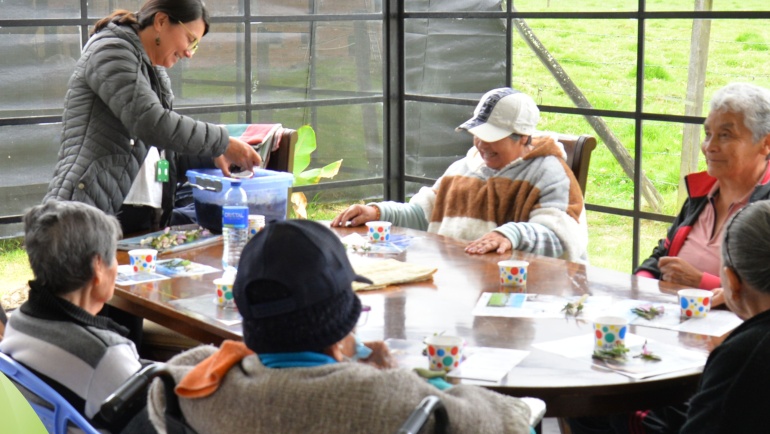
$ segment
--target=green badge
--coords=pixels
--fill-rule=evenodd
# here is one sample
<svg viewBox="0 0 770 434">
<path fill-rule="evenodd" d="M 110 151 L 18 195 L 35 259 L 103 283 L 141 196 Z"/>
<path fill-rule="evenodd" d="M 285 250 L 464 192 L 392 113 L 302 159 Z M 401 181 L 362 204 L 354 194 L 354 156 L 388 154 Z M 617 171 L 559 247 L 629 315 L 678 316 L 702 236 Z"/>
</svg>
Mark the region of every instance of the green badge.
<svg viewBox="0 0 770 434">
<path fill-rule="evenodd" d="M 161 182 L 169 182 L 169 163 L 167 159 L 162 159 L 157 162 L 156 167 L 156 181 Z"/>
</svg>

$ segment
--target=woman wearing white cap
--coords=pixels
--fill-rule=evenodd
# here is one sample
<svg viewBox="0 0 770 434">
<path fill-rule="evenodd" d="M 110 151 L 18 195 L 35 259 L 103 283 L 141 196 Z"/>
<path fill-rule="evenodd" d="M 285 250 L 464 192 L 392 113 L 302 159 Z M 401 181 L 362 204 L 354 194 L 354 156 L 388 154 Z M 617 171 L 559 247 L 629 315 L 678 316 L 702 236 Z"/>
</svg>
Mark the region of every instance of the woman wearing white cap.
<svg viewBox="0 0 770 434">
<path fill-rule="evenodd" d="M 513 249 L 573 260 L 586 260 L 587 228 L 581 190 L 574 176 L 564 160 L 563 148 L 548 135 L 537 136 L 536 127 L 540 113 L 532 97 L 510 88 L 489 90 L 481 99 L 474 112 L 474 116 L 457 128 L 473 135 L 474 145 L 462 159 L 452 164 L 431 188 L 423 187 L 408 203 L 384 202 L 350 206 L 333 220 L 332 225 L 339 226 L 347 223 L 356 226 L 375 220 L 391 221 L 394 225 L 423 230 L 468 241 L 465 251 L 472 254 L 503 253 Z"/>
</svg>

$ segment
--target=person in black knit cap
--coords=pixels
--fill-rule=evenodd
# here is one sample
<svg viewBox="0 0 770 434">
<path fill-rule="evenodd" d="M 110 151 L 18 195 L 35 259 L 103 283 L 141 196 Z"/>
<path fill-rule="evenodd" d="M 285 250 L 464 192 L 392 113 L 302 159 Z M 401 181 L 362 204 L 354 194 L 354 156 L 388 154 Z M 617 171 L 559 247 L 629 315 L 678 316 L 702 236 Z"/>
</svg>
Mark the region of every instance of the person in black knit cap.
<svg viewBox="0 0 770 434">
<path fill-rule="evenodd" d="M 339 238 L 327 227 L 305 219 L 270 223 L 244 247 L 233 289 L 236 305 L 243 318 L 243 342 L 225 341 L 219 349 L 209 346 L 195 348 L 171 359 L 168 364 L 177 382 L 176 391 L 185 420 L 197 432 L 210 434 L 244 432 L 325 433 L 396 432 L 421 400 L 429 395 L 438 395 L 448 411 L 453 432 L 529 433 L 529 409 L 523 401 L 469 385 L 458 385 L 446 391 L 439 390 L 410 370 L 393 368 L 388 348 L 381 342 L 359 342 L 353 332 L 363 306 L 351 287 L 352 281 L 369 281 L 355 273 Z M 160 432 L 165 432 L 163 385 L 157 380 L 151 388 L 148 407 L 151 419 Z"/>
</svg>

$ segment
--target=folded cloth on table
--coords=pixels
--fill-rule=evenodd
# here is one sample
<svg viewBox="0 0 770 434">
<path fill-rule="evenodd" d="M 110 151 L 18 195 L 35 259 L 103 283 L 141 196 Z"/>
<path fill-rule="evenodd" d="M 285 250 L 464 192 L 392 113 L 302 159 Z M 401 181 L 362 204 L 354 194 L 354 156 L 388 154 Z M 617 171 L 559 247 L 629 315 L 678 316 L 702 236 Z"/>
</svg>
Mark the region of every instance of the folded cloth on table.
<svg viewBox="0 0 770 434">
<path fill-rule="evenodd" d="M 379 289 L 392 285 L 403 283 L 417 282 L 431 280 L 437 269 L 408 263 L 392 259 L 353 263 L 353 267 L 356 273 L 369 279 L 374 283 L 370 284 L 357 282 L 353 282 L 353 291 L 359 291 Z"/>
<path fill-rule="evenodd" d="M 255 147 L 258 151 L 263 160 L 262 168 L 265 168 L 271 152 L 275 152 L 279 147 L 283 128 L 281 123 L 275 124 L 228 124 L 224 125 L 231 137 L 235 137 Z"/>
</svg>

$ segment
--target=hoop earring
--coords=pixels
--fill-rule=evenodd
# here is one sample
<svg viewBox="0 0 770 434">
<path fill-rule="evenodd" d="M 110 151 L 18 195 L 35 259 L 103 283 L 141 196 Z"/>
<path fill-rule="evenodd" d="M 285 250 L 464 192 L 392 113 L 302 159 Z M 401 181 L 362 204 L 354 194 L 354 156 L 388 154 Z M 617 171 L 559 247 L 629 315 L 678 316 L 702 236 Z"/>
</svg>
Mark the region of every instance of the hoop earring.
<svg viewBox="0 0 770 434">
<path fill-rule="evenodd" d="M 155 44 L 156 46 L 160 46 L 161 41 L 160 38 L 159 34 L 158 34 L 155 39 Z"/>
</svg>

